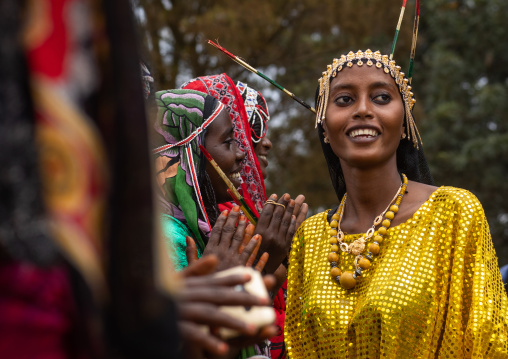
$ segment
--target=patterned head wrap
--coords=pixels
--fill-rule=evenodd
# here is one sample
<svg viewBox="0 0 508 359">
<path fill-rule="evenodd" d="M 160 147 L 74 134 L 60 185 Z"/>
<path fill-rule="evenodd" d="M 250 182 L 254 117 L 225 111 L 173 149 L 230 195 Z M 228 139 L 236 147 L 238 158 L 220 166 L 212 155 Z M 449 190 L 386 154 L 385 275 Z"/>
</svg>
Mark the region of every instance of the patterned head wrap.
<svg viewBox="0 0 508 359">
<path fill-rule="evenodd" d="M 251 137 L 254 147 L 257 145 L 266 134 L 267 130 L 267 123 L 270 119 L 267 104 L 261 93 L 242 82 L 238 81 L 236 85 L 242 95 L 248 119 L 248 122 L 251 129 Z"/>
<path fill-rule="evenodd" d="M 254 203 L 258 211 L 262 210 L 266 197 L 264 182 L 251 138 L 251 129 L 248 122 L 248 118 L 245 106 L 240 92 L 230 77 L 225 74 L 199 77 L 189 81 L 181 86 L 181 88 L 188 89 L 192 89 L 206 93 L 214 97 L 224 104 L 231 117 L 234 128 L 234 137 L 240 148 L 246 155 L 242 163 L 241 176 L 243 180 L 242 188 L 244 197 Z"/>
<path fill-rule="evenodd" d="M 199 230 L 208 237 L 211 227 L 210 221 L 206 210 L 199 178 L 204 176 L 205 168 L 205 160 L 198 146 L 204 143 L 204 135 L 206 129 L 225 107 L 212 97 L 198 91 L 186 90 L 166 90 L 155 93 L 158 111 L 154 127 L 155 131 L 162 136 L 161 140 L 164 144 L 156 148 L 151 152 L 160 156 L 156 159 L 156 167 L 158 174 L 158 181 L 163 187 L 166 210 L 176 218 L 185 221 L 200 243 L 204 248 L 204 242 L 200 235 Z M 198 208 L 201 214 L 201 219 L 198 213 Z"/>
</svg>

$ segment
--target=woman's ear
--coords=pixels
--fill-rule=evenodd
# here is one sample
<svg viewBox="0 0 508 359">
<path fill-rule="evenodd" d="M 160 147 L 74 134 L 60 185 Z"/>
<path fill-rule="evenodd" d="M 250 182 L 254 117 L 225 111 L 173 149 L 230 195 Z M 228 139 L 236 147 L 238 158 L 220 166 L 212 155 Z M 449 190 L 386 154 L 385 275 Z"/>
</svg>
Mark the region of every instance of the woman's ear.
<svg viewBox="0 0 508 359">
<path fill-rule="evenodd" d="M 327 135 L 327 131 L 326 124 L 324 121 L 321 124 L 323 129 L 323 133 L 324 139 L 323 138 L 324 143 L 330 143 L 329 139 Z"/>
</svg>

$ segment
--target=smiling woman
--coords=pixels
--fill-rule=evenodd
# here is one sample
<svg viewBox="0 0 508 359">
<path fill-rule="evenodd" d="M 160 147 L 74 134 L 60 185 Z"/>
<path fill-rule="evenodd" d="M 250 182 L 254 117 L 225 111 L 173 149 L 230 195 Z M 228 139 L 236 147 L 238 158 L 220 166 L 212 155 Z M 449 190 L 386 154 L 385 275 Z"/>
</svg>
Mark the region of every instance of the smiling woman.
<svg viewBox="0 0 508 359">
<path fill-rule="evenodd" d="M 198 148 L 202 144 L 212 154 L 224 172 L 233 180 L 237 181 L 240 163 L 244 155 L 238 148 L 232 137 L 232 124 L 223 105 L 211 96 L 192 90 L 168 90 L 155 93 L 158 110 L 157 119 L 154 126 L 160 146 L 153 150 L 155 156 L 156 175 L 162 205 L 161 222 L 170 254 L 177 270 L 187 266 L 186 249 L 186 236 L 193 237 L 197 244 L 198 256 L 202 254 L 218 214 L 218 203 L 228 200 L 227 188 L 214 169 L 207 166 L 204 156 Z"/>
<path fill-rule="evenodd" d="M 434 187 L 412 115 L 414 101 L 408 79 L 388 56 L 368 50 L 348 53 L 333 61 L 321 78 L 317 101 L 317 129 L 339 205 L 335 208 L 316 215 L 306 220 L 296 233 L 290 256 L 286 321 L 286 344 L 290 358 L 507 358 L 508 305 L 483 208 L 475 196 L 466 190 L 452 187 Z"/>
<path fill-rule="evenodd" d="M 268 164 L 267 156 L 272 147 L 272 143 L 267 136 L 267 124 L 270 118 L 267 104 L 263 96 L 257 91 L 242 82 L 235 82 L 225 74 L 202 76 L 189 81 L 181 87 L 201 91 L 213 96 L 226 106 L 234 127 L 234 137 L 246 155 L 242 162 L 241 173 L 242 182 L 241 187 L 243 195 L 254 204 L 257 210 L 263 214 L 263 207 L 267 202 L 264 180 L 267 175 L 266 168 Z M 284 358 L 284 329 L 285 293 L 287 269 L 281 262 L 287 257 L 290 242 L 284 239 L 288 234 L 283 230 L 277 236 L 277 226 L 272 227 L 267 233 L 260 227 L 267 222 L 262 219 L 256 228 L 256 233 L 262 233 L 263 239 L 262 248 L 271 255 L 265 269 L 275 274 L 279 290 L 275 292 L 274 308 L 277 314 L 276 324 L 280 329 L 279 334 L 270 340 L 271 358 Z M 308 207 L 304 202 L 304 197 L 300 195 L 293 202 L 295 206 L 294 214 L 296 228 L 305 219 Z M 225 203 L 220 206 L 221 210 L 231 208 L 232 204 Z M 267 243 L 280 243 L 277 245 L 264 245 Z M 267 207 L 273 207 L 272 203 Z"/>
<path fill-rule="evenodd" d="M 245 156 L 245 153 L 239 149 L 233 137 L 233 126 L 226 110 L 223 109 L 208 129 L 205 136 L 205 147 L 215 161 L 236 187 L 241 186 L 241 178 L 240 174 L 241 166 L 241 162 Z M 227 191 L 228 187 L 219 175 L 213 168 L 211 164 L 207 162 L 206 170 L 215 193 L 216 202 L 219 204 L 225 202 L 232 200 Z"/>
<path fill-rule="evenodd" d="M 266 200 L 265 186 L 263 176 L 263 170 L 267 163 L 260 159 L 255 152 L 255 147 L 265 151 L 261 154 L 265 156 L 271 147 L 271 143 L 266 146 L 260 143 L 258 144 L 252 140 L 250 118 L 247 112 L 248 108 L 245 103 L 242 97 L 243 87 L 237 87 L 231 78 L 225 74 L 218 75 L 202 76 L 191 80 L 182 85 L 182 88 L 200 91 L 214 97 L 222 103 L 226 108 L 233 123 L 234 131 L 234 137 L 240 147 L 245 154 L 241 170 L 243 196 L 253 202 L 258 212 L 260 212 Z M 263 138 L 266 133 L 259 125 L 258 142 Z M 257 109 L 255 104 L 253 110 Z"/>
<path fill-rule="evenodd" d="M 334 153 L 343 161 L 342 166 L 355 163 L 359 166 L 381 164 L 386 161 L 396 161 L 396 149 L 404 129 L 404 106 L 395 82 L 388 77 L 385 73 L 375 68 L 366 66 L 359 67 L 355 66 L 345 71 L 333 79 L 330 85 L 330 102 L 326 112 L 326 120 L 322 125 L 326 136 Z"/>
</svg>

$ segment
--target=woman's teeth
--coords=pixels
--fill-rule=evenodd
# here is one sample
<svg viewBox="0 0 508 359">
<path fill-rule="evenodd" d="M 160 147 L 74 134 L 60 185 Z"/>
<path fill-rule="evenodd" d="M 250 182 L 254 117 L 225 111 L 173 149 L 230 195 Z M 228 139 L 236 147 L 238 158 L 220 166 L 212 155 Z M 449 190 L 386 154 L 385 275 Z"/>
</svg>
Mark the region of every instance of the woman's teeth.
<svg viewBox="0 0 508 359">
<path fill-rule="evenodd" d="M 263 160 L 266 161 L 267 161 L 267 157 L 264 155 L 259 155 L 258 157 Z"/>
<path fill-rule="evenodd" d="M 349 133 L 349 137 L 353 137 L 354 138 L 360 136 L 365 136 L 374 137 L 378 135 L 378 133 L 376 130 L 372 129 L 357 129 L 355 130 L 354 130 Z"/>
<path fill-rule="evenodd" d="M 240 180 L 241 178 L 241 176 L 239 172 L 236 173 L 230 174 L 229 177 L 231 180 Z"/>
</svg>

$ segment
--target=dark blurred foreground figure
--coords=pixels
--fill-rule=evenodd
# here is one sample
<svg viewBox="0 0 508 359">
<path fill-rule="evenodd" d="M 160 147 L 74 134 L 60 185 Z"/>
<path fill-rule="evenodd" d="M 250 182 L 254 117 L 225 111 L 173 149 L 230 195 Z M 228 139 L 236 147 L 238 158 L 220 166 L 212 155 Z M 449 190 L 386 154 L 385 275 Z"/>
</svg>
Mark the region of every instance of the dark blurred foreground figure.
<svg viewBox="0 0 508 359">
<path fill-rule="evenodd" d="M 4 1 L 0 6 L 0 73 L 0 198 L 0 351 L 2 358 L 36 358 L 95 357 L 101 352 L 100 345 L 91 332 L 97 318 L 93 315 L 92 298 L 89 288 L 94 288 L 98 299 L 104 295 L 104 277 L 98 266 L 98 248 L 93 248 L 99 233 L 88 231 L 97 226 L 92 219 L 95 213 L 86 206 L 95 206 L 99 210 L 104 200 L 102 168 L 94 164 L 95 157 L 88 162 L 97 169 L 94 196 L 89 195 L 90 173 L 78 173 L 83 158 L 87 156 L 87 148 L 81 148 L 83 154 L 77 158 L 67 148 L 73 141 L 78 147 L 91 136 L 76 130 L 67 132 L 75 117 L 83 118 L 72 104 L 81 91 L 70 94 L 70 100 L 64 101 L 58 91 L 65 91 L 70 84 L 78 85 L 63 66 L 64 56 L 77 53 L 64 46 L 75 41 L 57 41 L 56 34 L 69 33 L 62 28 L 64 7 L 74 13 L 77 9 L 64 6 L 64 2 L 43 1 L 32 4 L 16 1 Z M 79 264 L 74 261 L 78 252 L 82 253 L 81 258 L 90 264 L 82 276 L 76 269 Z M 89 286 L 84 283 L 83 276 L 88 276 Z M 88 201 L 80 203 L 84 197 Z M 28 54 L 30 70 L 27 65 Z M 63 241 L 58 244 L 57 237 Z"/>
<path fill-rule="evenodd" d="M 217 309 L 219 305 L 259 305 L 259 298 L 232 290 L 235 285 L 244 283 L 249 278 L 231 277 L 218 281 L 206 276 L 214 270 L 217 264 L 213 256 L 202 260 L 191 267 L 179 279 L 168 274 L 168 262 L 153 255 L 160 244 L 152 232 L 153 210 L 146 120 L 135 37 L 129 3 L 121 0 L 104 1 L 53 0 L 25 2 L 11 0 L 0 3 L 0 241 L 0 357 L 5 358 L 180 358 L 183 346 L 193 346 L 192 359 L 227 352 L 227 344 L 206 332 L 197 330 L 183 331 L 182 341 L 176 327 L 196 329 L 199 325 L 226 326 L 244 332 L 250 332 L 244 323 L 224 315 Z M 175 303 L 167 294 L 178 286 L 178 323 Z"/>
</svg>

